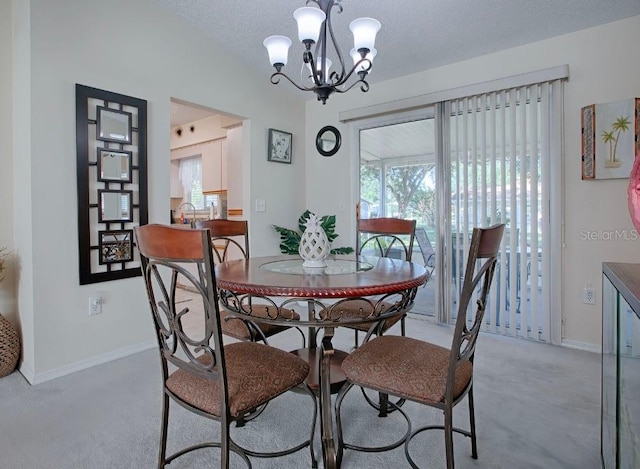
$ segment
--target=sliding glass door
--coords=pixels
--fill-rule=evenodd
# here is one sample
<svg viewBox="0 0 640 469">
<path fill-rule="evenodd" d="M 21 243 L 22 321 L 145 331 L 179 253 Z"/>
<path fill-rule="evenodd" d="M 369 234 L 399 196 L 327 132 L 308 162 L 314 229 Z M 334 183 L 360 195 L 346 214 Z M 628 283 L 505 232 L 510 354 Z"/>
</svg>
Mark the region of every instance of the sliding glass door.
<svg viewBox="0 0 640 469">
<path fill-rule="evenodd" d="M 506 227 L 497 268 L 485 314 L 484 330 L 505 335 L 522 337 L 543 342 L 559 343 L 559 316 L 552 316 L 551 304 L 559 304 L 560 254 L 561 160 L 562 80 L 557 80 L 438 103 L 431 107 L 410 113 L 358 122 L 353 128 L 357 133 L 359 169 L 359 218 L 390 217 L 416 219 L 418 227 L 413 261 L 425 263 L 433 273 L 411 312 L 435 317 L 439 322 L 448 323 L 455 319 L 473 227 L 504 223 Z"/>
<path fill-rule="evenodd" d="M 435 251 L 437 226 L 436 191 L 436 166 L 435 133 L 433 111 L 429 109 L 418 114 L 400 115 L 388 120 L 376 120 L 362 126 L 359 131 L 359 218 L 392 217 L 406 219 L 415 219 L 417 223 L 417 233 L 412 260 L 426 265 L 430 271 L 434 271 L 434 276 L 425 287 L 420 290 L 412 312 L 432 316 L 436 315 Z"/>
</svg>

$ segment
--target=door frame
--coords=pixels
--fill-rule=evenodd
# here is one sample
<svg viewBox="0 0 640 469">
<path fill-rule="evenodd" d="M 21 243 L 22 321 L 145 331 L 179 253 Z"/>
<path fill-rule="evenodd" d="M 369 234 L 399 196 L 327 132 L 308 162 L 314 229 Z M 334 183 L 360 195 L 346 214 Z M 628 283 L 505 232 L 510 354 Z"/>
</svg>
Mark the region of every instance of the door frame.
<svg viewBox="0 0 640 469">
<path fill-rule="evenodd" d="M 354 170 L 352 176 L 353 197 L 352 206 L 359 207 L 360 199 L 360 131 L 368 129 L 405 123 L 419 120 L 434 119 L 436 180 L 436 232 L 438 236 L 436 251 L 436 261 L 434 271 L 437 283 L 435 290 L 435 316 L 439 322 L 450 315 L 451 292 L 445 287 L 444 270 L 445 264 L 440 260 L 444 259 L 446 237 L 442 233 L 446 230 L 449 214 L 446 209 L 445 189 L 439 188 L 440 180 L 449 186 L 451 182 L 442 176 L 446 171 L 441 152 L 445 143 L 442 138 L 443 123 L 442 119 L 443 107 L 441 103 L 431 105 L 408 111 L 402 111 L 352 122 L 350 127 L 352 146 L 352 161 Z M 355 215 L 352 232 L 357 234 L 357 224 L 359 212 Z M 442 301 L 443 295 L 447 301 Z M 443 217 L 447 218 L 443 223 Z"/>
</svg>

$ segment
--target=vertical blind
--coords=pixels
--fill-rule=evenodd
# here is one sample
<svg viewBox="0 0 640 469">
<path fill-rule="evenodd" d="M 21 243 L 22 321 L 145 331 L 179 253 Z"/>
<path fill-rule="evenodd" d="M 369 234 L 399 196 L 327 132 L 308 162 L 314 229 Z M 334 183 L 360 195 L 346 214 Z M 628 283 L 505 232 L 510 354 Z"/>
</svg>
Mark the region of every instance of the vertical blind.
<svg viewBox="0 0 640 469">
<path fill-rule="evenodd" d="M 484 329 L 491 332 L 549 342 L 555 318 L 550 315 L 553 310 L 559 314 L 559 308 L 550 308 L 552 298 L 551 279 L 559 269 L 559 260 L 551 256 L 551 243 L 559 243 L 559 237 L 551 227 L 551 220 L 559 215 L 554 208 L 562 205 L 552 202 L 551 195 L 558 193 L 559 176 L 552 179 L 552 171 L 561 171 L 561 121 L 555 114 L 562 112 L 562 79 L 546 82 L 447 101 L 444 107 L 450 133 L 448 148 L 451 190 L 448 238 L 451 242 L 447 255 L 448 274 L 452 279 L 452 318 L 457 314 L 455 301 L 460 294 L 472 228 L 502 223 L 506 226 L 485 317 Z"/>
</svg>

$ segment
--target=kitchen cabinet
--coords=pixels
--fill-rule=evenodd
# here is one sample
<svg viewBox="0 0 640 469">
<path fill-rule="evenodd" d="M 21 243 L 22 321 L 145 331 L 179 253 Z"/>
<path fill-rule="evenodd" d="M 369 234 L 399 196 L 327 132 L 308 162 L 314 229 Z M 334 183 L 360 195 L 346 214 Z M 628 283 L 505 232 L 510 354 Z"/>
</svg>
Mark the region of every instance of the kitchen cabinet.
<svg viewBox="0 0 640 469">
<path fill-rule="evenodd" d="M 227 190 L 227 183 L 226 142 L 226 138 L 211 141 L 207 146 L 206 150 L 202 154 L 202 190 L 204 194 L 213 193 L 218 193 Z"/>
<path fill-rule="evenodd" d="M 602 325 L 601 452 L 603 469 L 637 469 L 640 458 L 640 264 L 616 263 L 603 263 Z"/>
<path fill-rule="evenodd" d="M 180 160 L 171 160 L 170 163 L 170 198 L 183 198 L 183 190 L 182 185 L 180 179 Z"/>
<path fill-rule="evenodd" d="M 221 146 L 222 153 L 221 160 L 221 191 L 227 191 L 228 169 L 228 163 L 227 140 L 226 138 L 221 140 Z"/>
</svg>

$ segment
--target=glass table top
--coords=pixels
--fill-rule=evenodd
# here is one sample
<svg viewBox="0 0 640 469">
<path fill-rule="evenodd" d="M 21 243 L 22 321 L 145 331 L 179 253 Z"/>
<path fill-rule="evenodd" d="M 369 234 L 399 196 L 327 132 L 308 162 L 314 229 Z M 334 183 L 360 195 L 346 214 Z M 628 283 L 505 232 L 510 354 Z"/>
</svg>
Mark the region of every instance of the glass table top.
<svg viewBox="0 0 640 469">
<path fill-rule="evenodd" d="M 303 259 L 293 259 L 281 260 L 270 262 L 260 265 L 260 268 L 271 272 L 295 275 L 338 275 L 351 274 L 359 272 L 371 270 L 373 268 L 373 264 L 359 260 L 331 259 L 326 260 L 327 267 L 317 268 L 302 267 Z"/>
</svg>

